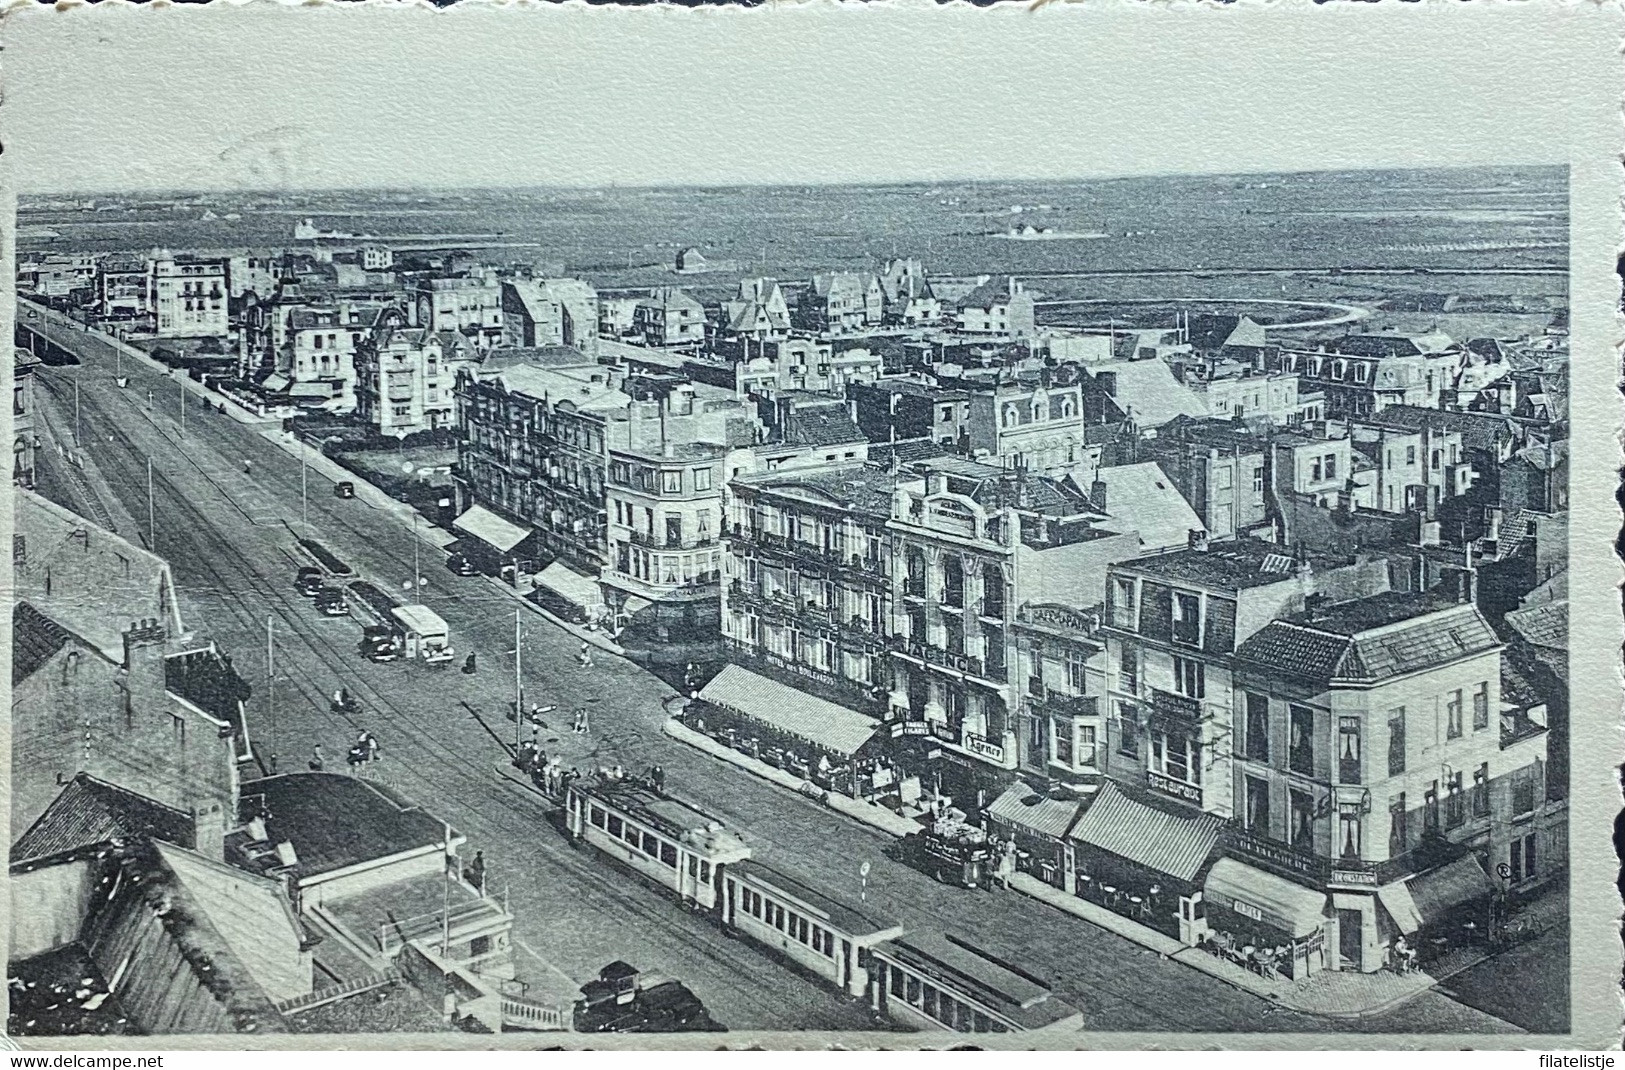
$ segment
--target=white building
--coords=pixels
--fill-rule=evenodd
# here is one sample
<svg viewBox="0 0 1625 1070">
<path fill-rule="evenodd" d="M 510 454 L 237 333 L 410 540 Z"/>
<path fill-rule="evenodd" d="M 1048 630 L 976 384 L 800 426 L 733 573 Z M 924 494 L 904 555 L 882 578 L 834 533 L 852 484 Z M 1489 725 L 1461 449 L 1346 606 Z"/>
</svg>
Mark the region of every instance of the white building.
<svg viewBox="0 0 1625 1070">
<path fill-rule="evenodd" d="M 160 337 L 225 337 L 229 330 L 227 291 L 227 263 L 222 260 L 209 260 L 178 257 L 155 259 L 150 263 L 148 291 L 156 314 L 156 334 Z"/>
</svg>

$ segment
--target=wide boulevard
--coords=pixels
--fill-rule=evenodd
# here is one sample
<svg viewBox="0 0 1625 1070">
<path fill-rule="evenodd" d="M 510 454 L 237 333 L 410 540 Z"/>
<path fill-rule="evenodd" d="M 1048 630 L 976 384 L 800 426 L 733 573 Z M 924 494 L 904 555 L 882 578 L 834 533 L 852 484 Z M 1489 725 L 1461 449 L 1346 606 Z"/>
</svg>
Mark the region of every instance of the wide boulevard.
<svg viewBox="0 0 1625 1070">
<path fill-rule="evenodd" d="M 155 550 L 172 564 L 189 627 L 221 643 L 256 690 L 248 708 L 252 736 L 287 769 L 302 769 L 318 742 L 334 769 L 361 726 L 379 736 L 386 781 L 456 827 L 486 854 L 489 886 L 510 896 L 521 977 L 558 999 L 617 957 L 690 985 L 719 1021 L 733 1029 L 871 1029 L 868 1009 L 792 972 L 562 838 L 540 799 L 496 776 L 514 729 L 506 714 L 514 690 L 514 596 L 488 579 L 452 576 L 432 546 L 419 542 L 424 602 L 447 619 L 458 654 L 476 652 L 479 670 L 368 662 L 356 655 L 359 627 L 352 618 L 324 619 L 293 588 L 295 568 L 308 562 L 297 545 L 307 508 L 309 533 L 375 583 L 398 590 L 413 577 L 415 533 L 399 509 L 333 497 L 331 483 L 280 445 L 277 424 L 250 425 L 191 402 L 182 433 L 179 382 L 139 361 L 123 358 L 124 388 L 115 381 L 115 352 L 106 340 L 53 318 L 29 322 L 78 356 L 81 366 L 40 368 L 42 483 L 87 515 L 121 517 L 131 540 L 146 540 L 150 459 Z M 667 772 L 667 790 L 712 812 L 741 834 L 759 858 L 802 877 L 911 930 L 951 930 L 1049 979 L 1098 1031 L 1315 1031 L 1339 1029 L 1461 1033 L 1510 1030 L 1509 1023 L 1430 990 L 1376 1019 L 1342 1020 L 1292 1013 L 1018 893 L 952 889 L 883 856 L 888 837 L 674 741 L 660 731 L 670 687 L 627 661 L 596 652 L 590 667 L 576 663 L 577 639 L 527 610 L 522 665 L 527 702 L 590 707 L 592 758 L 636 770 L 658 762 Z M 359 716 L 333 715 L 326 698 L 344 685 L 364 704 Z M 55 447 L 72 445 L 76 418 L 88 476 L 62 462 Z M 268 701 L 265 674 L 268 620 L 275 656 L 274 696 Z M 99 508 L 80 499 L 99 493 L 117 500 Z M 859 865 L 872 863 L 866 894 L 860 891 Z"/>
</svg>

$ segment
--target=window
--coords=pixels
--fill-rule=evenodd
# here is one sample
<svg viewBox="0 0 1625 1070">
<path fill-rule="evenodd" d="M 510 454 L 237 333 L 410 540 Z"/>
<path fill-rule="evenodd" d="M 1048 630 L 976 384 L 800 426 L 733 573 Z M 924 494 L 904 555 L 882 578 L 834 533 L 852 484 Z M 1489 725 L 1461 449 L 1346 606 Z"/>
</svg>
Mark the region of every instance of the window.
<svg viewBox="0 0 1625 1070">
<path fill-rule="evenodd" d="M 1407 819 L 1405 794 L 1402 792 L 1391 799 L 1389 808 L 1390 816 L 1390 829 L 1388 854 L 1391 859 L 1401 857 L 1407 851 Z"/>
<path fill-rule="evenodd" d="M 1252 478 L 1253 490 L 1255 493 L 1262 493 L 1264 480 L 1264 468 L 1261 466 L 1256 466 L 1253 470 Z"/>
<path fill-rule="evenodd" d="M 700 866 L 700 882 L 706 884 L 710 884 L 711 880 L 711 863 L 707 861 L 701 861 Z"/>
<path fill-rule="evenodd" d="M 1310 472 L 1310 482 L 1319 482 L 1322 477 L 1322 465 L 1321 458 L 1312 458 Z"/>
<path fill-rule="evenodd" d="M 1076 727 L 1077 741 L 1076 768 L 1094 768 L 1097 763 L 1097 748 L 1096 727 L 1092 725 L 1082 725 Z"/>
<path fill-rule="evenodd" d="M 1205 693 L 1205 676 L 1203 662 L 1176 656 L 1173 659 L 1175 691 L 1190 698 L 1201 699 Z"/>
<path fill-rule="evenodd" d="M 1461 737 L 1463 733 L 1462 714 L 1462 693 L 1459 689 L 1450 693 L 1447 702 L 1446 735 L 1448 739 L 1456 739 Z"/>
<path fill-rule="evenodd" d="M 589 810 L 589 818 L 592 825 L 599 828 L 604 828 L 606 823 L 606 813 L 599 807 L 595 806 L 591 806 Z"/>
<path fill-rule="evenodd" d="M 1406 465 L 1413 466 L 1416 462 L 1416 447 L 1412 445 L 1406 447 Z"/>
<path fill-rule="evenodd" d="M 1535 808 L 1535 780 L 1533 768 L 1526 767 L 1514 774 L 1512 793 L 1514 816 L 1521 816 L 1532 814 Z"/>
<path fill-rule="evenodd" d="M 1404 773 L 1406 766 L 1406 729 L 1404 708 L 1400 707 L 1390 711 L 1388 721 L 1389 742 L 1388 755 L 1388 776 L 1394 776 Z"/>
<path fill-rule="evenodd" d="M 608 831 L 611 836 L 620 837 L 623 830 L 623 824 L 621 819 L 611 814 L 608 818 Z"/>
<path fill-rule="evenodd" d="M 1172 638 L 1174 642 L 1195 646 L 1200 644 L 1200 603 L 1198 595 L 1182 592 L 1174 592 L 1172 602 Z"/>
<path fill-rule="evenodd" d="M 1335 455 L 1326 455 L 1324 462 L 1324 478 L 1329 481 L 1337 478 L 1337 459 Z"/>
<path fill-rule="evenodd" d="M 1289 841 L 1294 849 L 1307 853 L 1313 853 L 1314 848 L 1313 841 L 1314 801 L 1311 793 L 1295 790 L 1289 790 L 1290 812 Z"/>
<path fill-rule="evenodd" d="M 1138 759 L 1139 755 L 1139 738 L 1138 707 L 1132 703 L 1119 703 L 1119 726 L 1118 753 L 1126 757 Z"/>
<path fill-rule="evenodd" d="M 1463 793 L 1463 773 L 1457 772 L 1451 774 L 1447 781 L 1446 822 L 1448 828 L 1456 828 L 1464 824 L 1466 816 L 1466 799 Z"/>
<path fill-rule="evenodd" d="M 1119 671 L 1119 688 L 1124 691 L 1137 694 L 1139 690 L 1139 682 L 1138 669 L 1139 662 L 1137 649 L 1126 645 L 1121 648 Z"/>
<path fill-rule="evenodd" d="M 1244 756 L 1251 760 L 1268 763 L 1270 757 L 1269 734 L 1269 700 L 1267 696 L 1247 692 L 1244 732 Z"/>
<path fill-rule="evenodd" d="M 663 864 L 673 868 L 677 867 L 677 853 L 675 845 L 661 841 L 659 844 L 659 856 L 660 860 Z"/>
<path fill-rule="evenodd" d="M 1085 655 L 1076 651 L 1067 651 L 1065 658 L 1066 681 L 1069 690 L 1078 695 L 1086 694 L 1086 678 L 1085 674 L 1086 664 Z"/>
<path fill-rule="evenodd" d="M 712 481 L 712 471 L 708 468 L 697 468 L 692 471 L 695 491 L 706 491 L 711 489 Z"/>
<path fill-rule="evenodd" d="M 662 471 L 661 475 L 662 485 L 662 493 L 675 494 L 682 492 L 682 471 Z"/>
<path fill-rule="evenodd" d="M 1359 717 L 1340 717 L 1339 723 L 1338 763 L 1339 783 L 1356 784 L 1361 783 L 1361 754 L 1360 721 Z"/>
<path fill-rule="evenodd" d="M 1071 768 L 1073 760 L 1073 727 L 1070 720 L 1057 718 L 1053 720 L 1052 724 L 1054 736 L 1054 761 Z"/>
<path fill-rule="evenodd" d="M 1437 471 L 1441 468 L 1442 454 L 1440 450 L 1434 449 L 1431 453 L 1431 466 L 1432 470 Z"/>
<path fill-rule="evenodd" d="M 1152 768 L 1175 780 L 1192 785 L 1201 785 L 1201 771 L 1200 744 L 1181 732 L 1153 731 L 1151 735 L 1151 758 Z"/>
<path fill-rule="evenodd" d="M 1248 830 L 1266 837 L 1271 836 L 1269 786 L 1268 781 L 1248 775 L 1245 779 L 1245 826 Z"/>
<path fill-rule="evenodd" d="M 1438 782 L 1433 780 L 1425 793 L 1424 804 L 1424 834 L 1431 835 L 1436 835 L 1439 829 L 1438 792 Z"/>
<path fill-rule="evenodd" d="M 1305 707 L 1293 706 L 1290 708 L 1289 743 L 1289 771 L 1305 775 L 1314 775 L 1313 752 L 1313 736 L 1314 720 L 1313 711 Z"/>
<path fill-rule="evenodd" d="M 1489 707 L 1488 682 L 1482 682 L 1475 687 L 1473 698 L 1473 727 L 1475 731 L 1486 729 L 1489 724 Z"/>
<path fill-rule="evenodd" d="M 1358 803 L 1339 803 L 1339 834 L 1340 856 L 1344 858 L 1360 858 L 1362 854 L 1362 833 L 1360 808 Z"/>
<path fill-rule="evenodd" d="M 1536 865 L 1536 837 L 1533 833 L 1525 835 L 1522 842 L 1523 850 L 1523 868 L 1522 879 L 1526 880 L 1535 877 L 1537 872 Z"/>
<path fill-rule="evenodd" d="M 1482 817 L 1489 815 L 1489 794 L 1488 790 L 1489 768 L 1488 763 L 1484 763 L 1475 771 L 1474 778 L 1472 805 L 1472 812 L 1474 817 Z"/>
<path fill-rule="evenodd" d="M 1116 627 L 1132 630 L 1136 629 L 1136 615 L 1135 582 L 1133 578 L 1117 577 L 1113 580 L 1112 623 Z"/>
</svg>

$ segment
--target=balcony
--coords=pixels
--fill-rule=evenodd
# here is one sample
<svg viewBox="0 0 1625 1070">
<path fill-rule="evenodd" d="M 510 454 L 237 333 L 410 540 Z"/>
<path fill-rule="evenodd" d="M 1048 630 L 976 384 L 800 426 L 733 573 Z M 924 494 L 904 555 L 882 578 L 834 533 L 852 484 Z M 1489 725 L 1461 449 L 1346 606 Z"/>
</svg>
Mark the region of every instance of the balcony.
<svg viewBox="0 0 1625 1070">
<path fill-rule="evenodd" d="M 926 583 L 924 577 L 910 577 L 905 579 L 902 592 L 904 597 L 913 599 L 922 600 L 926 597 Z"/>
<path fill-rule="evenodd" d="M 669 550 L 691 550 L 715 547 L 718 543 L 717 537 L 707 534 L 678 539 L 633 530 L 628 533 L 628 541 L 636 545 L 652 549 Z"/>
<path fill-rule="evenodd" d="M 1238 826 L 1232 826 L 1226 834 L 1226 844 L 1230 853 L 1244 860 L 1284 876 L 1308 880 L 1318 885 L 1346 886 L 1370 888 L 1390 882 L 1416 870 L 1416 859 L 1410 855 L 1382 863 L 1355 858 L 1328 858 L 1274 841 Z"/>
<path fill-rule="evenodd" d="M 1030 697 L 1031 706 L 1034 713 L 1043 716 L 1092 719 L 1100 716 L 1099 698 L 1095 696 L 1074 696 L 1051 690 L 1044 694 Z"/>
</svg>

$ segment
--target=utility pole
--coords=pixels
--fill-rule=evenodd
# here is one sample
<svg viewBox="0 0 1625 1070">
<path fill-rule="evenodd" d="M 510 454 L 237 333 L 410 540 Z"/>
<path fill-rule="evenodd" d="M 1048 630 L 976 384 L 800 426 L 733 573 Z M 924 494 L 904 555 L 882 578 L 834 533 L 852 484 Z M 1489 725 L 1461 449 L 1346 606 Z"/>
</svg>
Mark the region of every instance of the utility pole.
<svg viewBox="0 0 1625 1070">
<path fill-rule="evenodd" d="M 81 440 L 81 413 L 80 400 L 79 377 L 77 372 L 74 377 L 74 412 L 75 416 L 74 433 L 75 446 L 79 445 Z"/>
<path fill-rule="evenodd" d="M 420 544 L 417 532 L 419 514 L 414 506 L 413 513 L 413 524 L 412 535 L 414 558 L 414 600 L 417 596 L 417 592 L 423 585 L 420 569 Z"/>
<path fill-rule="evenodd" d="M 301 501 L 303 534 L 305 539 L 309 540 L 308 515 L 308 499 L 307 476 L 308 469 L 307 458 L 308 444 L 301 438 Z"/>
<path fill-rule="evenodd" d="M 153 475 L 152 459 L 148 458 L 147 463 L 147 488 L 149 523 L 149 548 L 152 552 L 157 553 L 155 518 Z"/>
<path fill-rule="evenodd" d="M 183 381 L 178 382 L 180 406 L 180 433 L 183 438 L 185 434 L 186 412 L 186 390 Z"/>
<path fill-rule="evenodd" d="M 266 623 L 267 645 L 266 680 L 267 718 L 271 763 L 271 772 L 275 773 L 275 718 L 274 695 L 274 646 L 273 617 L 268 614 Z"/>
<path fill-rule="evenodd" d="M 444 831 L 443 884 L 443 916 L 441 956 L 447 956 L 449 948 L 449 906 L 452 869 L 456 863 L 451 841 L 451 830 L 449 824 L 443 821 Z"/>
<path fill-rule="evenodd" d="M 524 717 L 521 668 L 522 644 L 521 610 L 515 609 L 515 668 L 514 672 L 515 694 L 515 756 L 517 760 L 521 743 L 521 735 Z"/>
</svg>

